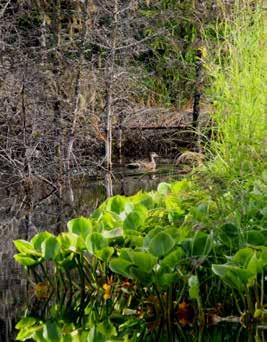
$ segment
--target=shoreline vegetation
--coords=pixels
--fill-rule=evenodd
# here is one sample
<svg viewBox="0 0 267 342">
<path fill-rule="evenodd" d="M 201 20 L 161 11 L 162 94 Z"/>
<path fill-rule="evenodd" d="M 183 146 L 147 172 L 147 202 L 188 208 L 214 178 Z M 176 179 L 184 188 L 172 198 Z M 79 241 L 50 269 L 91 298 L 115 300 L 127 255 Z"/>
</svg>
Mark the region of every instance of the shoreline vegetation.
<svg viewBox="0 0 267 342">
<path fill-rule="evenodd" d="M 17 251 L 14 259 L 27 269 L 35 299 L 29 304 L 24 316 L 17 324 L 18 340 L 25 341 L 30 338 L 37 341 L 176 341 L 179 335 L 182 340 L 193 341 L 195 337 L 189 333 L 203 331 L 204 327 L 228 320 L 236 321 L 248 328 L 255 324 L 266 325 L 267 315 L 266 271 L 267 267 L 267 208 L 266 79 L 266 37 L 264 31 L 264 16 L 261 6 L 252 1 L 243 2 L 236 1 L 234 13 L 225 13 L 224 21 L 220 22 L 213 33 L 214 40 L 207 39 L 200 55 L 203 67 L 208 76 L 209 87 L 206 92 L 214 110 L 212 116 L 212 135 L 204 149 L 207 160 L 181 181 L 159 184 L 156 191 L 138 193 L 129 197 L 119 195 L 109 198 L 89 217 L 74 218 L 67 223 L 68 231 L 56 236 L 48 232 L 40 232 L 29 241 L 19 240 L 14 241 Z M 203 38 L 211 32 L 203 31 Z"/>
</svg>

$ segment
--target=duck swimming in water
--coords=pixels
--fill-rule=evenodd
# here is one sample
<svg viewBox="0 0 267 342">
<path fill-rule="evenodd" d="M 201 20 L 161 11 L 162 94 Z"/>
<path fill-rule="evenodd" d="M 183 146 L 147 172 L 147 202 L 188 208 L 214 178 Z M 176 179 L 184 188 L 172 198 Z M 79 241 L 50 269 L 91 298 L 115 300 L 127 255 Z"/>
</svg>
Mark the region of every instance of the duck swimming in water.
<svg viewBox="0 0 267 342">
<path fill-rule="evenodd" d="M 156 163 L 155 158 L 158 158 L 159 156 L 157 153 L 153 152 L 151 153 L 150 154 L 150 161 L 142 161 L 142 160 L 131 163 L 127 165 L 127 168 L 134 169 L 141 169 L 145 170 L 154 171 L 156 168 Z"/>
</svg>

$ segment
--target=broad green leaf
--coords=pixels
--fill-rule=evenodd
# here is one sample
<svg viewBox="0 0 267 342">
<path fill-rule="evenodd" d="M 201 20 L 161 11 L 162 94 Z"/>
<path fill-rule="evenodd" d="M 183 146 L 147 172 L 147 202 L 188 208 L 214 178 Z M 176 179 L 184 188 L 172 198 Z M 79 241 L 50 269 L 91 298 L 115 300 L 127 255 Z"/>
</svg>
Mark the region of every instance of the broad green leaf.
<svg viewBox="0 0 267 342">
<path fill-rule="evenodd" d="M 117 195 L 113 197 L 109 199 L 108 198 L 107 205 L 107 210 L 114 212 L 117 214 L 119 214 L 123 212 L 125 208 L 125 206 L 128 201 L 126 197 L 119 195 Z"/>
<path fill-rule="evenodd" d="M 150 272 L 146 272 L 133 265 L 132 264 L 129 268 L 129 271 L 132 279 L 135 279 L 142 283 L 143 285 L 147 285 L 151 284 L 152 280 L 152 273 Z"/>
<path fill-rule="evenodd" d="M 212 233 L 209 234 L 201 232 L 197 232 L 192 240 L 192 256 L 200 256 L 198 257 L 206 256 L 209 254 L 212 248 Z"/>
<path fill-rule="evenodd" d="M 42 258 L 31 257 L 22 253 L 21 253 L 14 255 L 14 259 L 20 264 L 24 266 L 31 266 L 39 264 L 42 260 Z"/>
<path fill-rule="evenodd" d="M 96 232 L 91 234 L 86 238 L 86 246 L 88 250 L 91 254 L 93 254 L 97 251 L 102 249 L 108 246 L 108 242 L 107 241 L 102 235 L 103 234 L 97 233 Z"/>
<path fill-rule="evenodd" d="M 144 206 L 139 205 L 137 206 L 135 206 L 134 210 L 127 215 L 124 221 L 123 225 L 123 229 L 126 230 L 136 230 L 140 227 L 142 227 L 146 219 L 147 215 L 147 211 Z"/>
<path fill-rule="evenodd" d="M 245 233 L 246 240 L 248 244 L 253 245 L 259 246 L 263 245 L 267 245 L 267 239 L 264 233 L 259 230 L 250 230 Z"/>
<path fill-rule="evenodd" d="M 246 268 L 248 264 L 254 253 L 253 249 L 248 247 L 240 249 L 234 256 L 233 255 L 232 261 L 236 263 L 245 268 Z"/>
<path fill-rule="evenodd" d="M 33 246 L 37 251 L 41 252 L 41 246 L 43 242 L 43 241 L 52 236 L 55 236 L 47 231 L 45 231 L 40 233 L 39 233 L 34 236 L 31 240 L 31 242 Z"/>
<path fill-rule="evenodd" d="M 32 338 L 34 337 L 35 333 L 39 330 L 43 329 L 43 325 L 42 324 L 38 325 L 40 324 L 36 325 L 34 325 L 27 328 L 23 329 L 20 330 L 16 337 L 16 340 L 21 341 L 27 341 Z"/>
<path fill-rule="evenodd" d="M 170 252 L 168 255 L 164 257 L 160 263 L 161 268 L 166 269 L 170 271 L 173 271 L 179 264 L 184 254 L 184 252 L 182 248 L 180 247 L 176 247 L 174 251 Z"/>
<path fill-rule="evenodd" d="M 41 246 L 42 253 L 43 257 L 47 260 L 54 260 L 58 254 L 60 250 L 60 245 L 56 237 L 52 236 L 44 240 Z"/>
<path fill-rule="evenodd" d="M 112 258 L 109 264 L 109 268 L 110 268 L 112 272 L 117 273 L 124 276 L 129 278 L 133 278 L 130 272 L 129 271 L 130 266 L 131 266 L 134 264 L 130 261 L 128 261 L 123 258 L 119 257 L 120 258 Z"/>
<path fill-rule="evenodd" d="M 133 204 L 134 203 L 139 203 L 147 209 L 149 210 L 153 209 L 155 205 L 152 196 L 150 194 L 146 193 L 138 192 L 140 193 L 138 193 L 132 197 Z"/>
<path fill-rule="evenodd" d="M 33 317 L 24 317 L 16 324 L 15 328 L 21 330 L 19 329 L 28 328 L 32 326 L 38 322 L 38 319 L 37 319 Z"/>
<path fill-rule="evenodd" d="M 94 254 L 95 254 L 95 256 L 107 263 L 108 263 L 111 257 L 114 253 L 114 248 L 112 247 L 105 247 L 99 250 L 96 250 Z"/>
<path fill-rule="evenodd" d="M 255 250 L 254 253 L 250 260 L 249 261 L 247 266 L 247 270 L 248 270 L 256 276 L 258 274 L 264 271 L 263 270 L 264 265 L 262 260 L 260 256 L 261 255 L 257 256 L 257 252 Z"/>
<path fill-rule="evenodd" d="M 226 284 L 232 288 L 236 289 L 241 293 L 243 293 L 250 279 L 250 278 L 254 277 L 253 273 L 245 269 L 242 269 L 236 266 L 230 265 L 224 264 L 226 265 L 214 265 L 213 263 L 212 267 L 212 271 L 222 279 Z"/>
<path fill-rule="evenodd" d="M 149 231 L 147 235 L 144 238 L 144 248 L 148 248 L 151 241 L 153 237 L 154 237 L 159 233 L 163 231 L 163 228 L 161 227 L 157 227 Z"/>
<path fill-rule="evenodd" d="M 91 233 L 92 233 L 92 223 L 90 219 L 85 217 L 81 217 L 70 220 L 67 224 L 68 230 L 68 231 L 82 236 L 84 240 L 85 240 L 87 236 Z"/>
<path fill-rule="evenodd" d="M 79 236 L 73 233 L 67 232 L 65 232 L 58 235 L 57 239 L 63 250 L 74 252 L 79 252 L 85 249 L 85 245 L 83 239 Z"/>
<path fill-rule="evenodd" d="M 167 288 L 173 284 L 178 281 L 179 278 L 178 277 L 176 273 L 169 273 L 161 272 L 157 274 L 156 274 L 154 278 L 156 283 L 160 288 L 165 289 Z"/>
<path fill-rule="evenodd" d="M 132 251 L 132 249 L 128 248 L 121 248 L 119 251 L 119 257 L 131 262 L 132 260 L 130 255 Z"/>
<path fill-rule="evenodd" d="M 41 253 L 36 250 L 30 242 L 23 240 L 17 240 L 13 241 L 16 248 L 19 252 L 25 254 L 25 255 L 36 256 L 41 256 Z"/>
<path fill-rule="evenodd" d="M 150 273 L 157 262 L 157 258 L 149 253 L 147 252 L 139 252 L 133 251 L 129 253 L 129 255 L 132 261 L 134 266 L 137 266 L 140 270 L 145 272 Z"/>
<path fill-rule="evenodd" d="M 43 336 L 47 342 L 56 342 L 60 341 L 60 335 L 61 335 L 58 327 L 56 323 L 56 322 L 49 321 L 44 325 Z"/>
<path fill-rule="evenodd" d="M 117 228 L 122 226 L 122 222 L 120 216 L 113 212 L 103 212 L 99 217 L 97 222 L 100 229 L 101 230 L 106 229 L 110 229 Z"/>
<path fill-rule="evenodd" d="M 168 234 L 164 232 L 160 232 L 152 238 L 149 244 L 149 251 L 154 255 L 158 257 L 160 257 L 164 256 L 169 253 L 172 248 L 173 248 L 175 244 L 175 240 Z"/>
</svg>

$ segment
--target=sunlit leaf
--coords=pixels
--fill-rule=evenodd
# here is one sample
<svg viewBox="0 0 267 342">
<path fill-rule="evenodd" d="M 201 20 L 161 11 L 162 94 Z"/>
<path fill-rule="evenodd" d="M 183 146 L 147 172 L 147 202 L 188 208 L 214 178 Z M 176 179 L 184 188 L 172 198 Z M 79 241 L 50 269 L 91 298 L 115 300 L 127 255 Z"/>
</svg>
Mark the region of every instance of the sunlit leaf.
<svg viewBox="0 0 267 342">
<path fill-rule="evenodd" d="M 37 256 L 41 256 L 41 253 L 36 250 L 30 242 L 23 240 L 17 240 L 13 241 L 16 248 L 19 252 L 24 254 L 26 255 Z"/>
<path fill-rule="evenodd" d="M 20 254 L 16 254 L 14 257 L 17 262 L 24 266 L 31 266 L 39 264 L 41 262 L 42 258 L 39 258 L 31 257 L 22 253 L 18 253 Z"/>
<path fill-rule="evenodd" d="M 69 232 L 74 233 L 78 235 L 81 235 L 83 238 L 85 240 L 87 236 L 91 233 L 92 233 L 92 223 L 90 219 L 85 217 L 80 217 L 70 220 L 67 224 L 67 225 Z"/>
<path fill-rule="evenodd" d="M 97 233 L 96 232 L 91 234 L 86 238 L 86 246 L 89 252 L 93 254 L 97 251 L 102 249 L 108 246 L 108 242 L 107 241 L 102 235 L 103 234 Z"/>
<path fill-rule="evenodd" d="M 31 240 L 31 242 L 33 246 L 37 251 L 41 251 L 41 246 L 43 242 L 43 241 L 52 236 L 54 236 L 54 235 L 47 231 L 46 231 L 36 234 Z"/>
<path fill-rule="evenodd" d="M 56 237 L 52 236 L 44 240 L 41 246 L 42 253 L 43 257 L 47 260 L 54 260 L 59 252 L 60 250 L 60 245 Z"/>
</svg>

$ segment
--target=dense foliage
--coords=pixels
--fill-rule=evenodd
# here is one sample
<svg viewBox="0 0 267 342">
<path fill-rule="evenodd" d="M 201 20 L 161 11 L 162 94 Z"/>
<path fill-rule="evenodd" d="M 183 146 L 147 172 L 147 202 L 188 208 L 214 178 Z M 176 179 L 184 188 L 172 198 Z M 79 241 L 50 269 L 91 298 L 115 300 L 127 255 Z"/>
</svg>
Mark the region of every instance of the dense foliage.
<svg viewBox="0 0 267 342">
<path fill-rule="evenodd" d="M 197 187 L 194 181 L 185 180 L 171 184 L 161 183 L 156 192 L 140 193 L 130 197 L 116 196 L 107 200 L 88 218 L 81 217 L 68 222 L 68 231 L 55 236 L 47 232 L 38 233 L 30 242 L 20 240 L 14 241 L 19 253 L 14 257 L 17 261 L 28 268 L 36 280 L 35 290 L 41 299 L 49 300 L 54 294 L 62 305 L 73 300 L 74 291 L 79 295 L 75 299 L 78 318 L 72 329 L 80 331 L 84 334 L 96 334 L 100 336 L 128 336 L 131 340 L 149 338 L 151 332 L 156 334 L 158 325 L 171 333 L 172 326 L 178 323 L 182 325 L 192 324 L 196 320 L 203 326 L 207 309 L 215 308 L 221 302 L 220 314 L 242 314 L 244 322 L 263 319 L 266 302 L 264 291 L 264 275 L 267 264 L 267 237 L 265 208 L 266 196 L 264 189 L 267 185 L 266 174 L 263 174 L 247 195 L 248 208 L 243 208 L 242 223 L 238 224 L 240 207 L 228 214 L 211 194 L 214 190 L 210 186 L 209 191 Z M 30 327 L 18 323 L 18 328 L 23 328 L 17 338 L 22 339 L 34 336 L 36 340 L 46 326 L 35 320 Z M 232 200 L 230 192 L 223 194 L 224 205 L 230 204 Z M 89 314 L 91 323 L 86 325 L 87 316 L 81 318 L 78 314 L 79 310 Z M 61 335 L 70 333 L 60 324 L 55 329 L 61 328 Z M 191 310 L 191 314 L 183 316 L 183 307 Z M 95 311 L 101 312 L 96 316 Z"/>
</svg>

